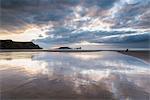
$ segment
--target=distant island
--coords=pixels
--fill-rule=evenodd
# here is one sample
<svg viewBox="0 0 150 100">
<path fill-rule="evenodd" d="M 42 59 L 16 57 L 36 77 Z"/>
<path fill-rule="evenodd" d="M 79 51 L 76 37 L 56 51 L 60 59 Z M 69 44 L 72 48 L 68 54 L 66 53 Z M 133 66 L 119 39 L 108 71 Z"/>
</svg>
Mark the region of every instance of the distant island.
<svg viewBox="0 0 150 100">
<path fill-rule="evenodd" d="M 56 48 L 59 49 L 73 49 L 69 47 L 58 47 L 60 48 Z"/>
<path fill-rule="evenodd" d="M 10 40 L 0 40 L 0 49 L 42 49 L 42 48 L 32 42 L 17 42 Z"/>
<path fill-rule="evenodd" d="M 56 49 L 81 49 L 81 47 L 77 48 L 73 48 L 67 47 L 60 47 Z"/>
</svg>

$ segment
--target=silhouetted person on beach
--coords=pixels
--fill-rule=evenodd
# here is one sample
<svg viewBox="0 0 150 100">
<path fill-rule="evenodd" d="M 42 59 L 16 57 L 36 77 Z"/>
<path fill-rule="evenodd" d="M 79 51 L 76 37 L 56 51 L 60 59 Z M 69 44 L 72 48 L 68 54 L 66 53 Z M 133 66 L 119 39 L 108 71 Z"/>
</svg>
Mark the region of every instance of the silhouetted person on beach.
<svg viewBox="0 0 150 100">
<path fill-rule="evenodd" d="M 128 50 L 127 48 L 125 52 L 128 52 Z"/>
</svg>

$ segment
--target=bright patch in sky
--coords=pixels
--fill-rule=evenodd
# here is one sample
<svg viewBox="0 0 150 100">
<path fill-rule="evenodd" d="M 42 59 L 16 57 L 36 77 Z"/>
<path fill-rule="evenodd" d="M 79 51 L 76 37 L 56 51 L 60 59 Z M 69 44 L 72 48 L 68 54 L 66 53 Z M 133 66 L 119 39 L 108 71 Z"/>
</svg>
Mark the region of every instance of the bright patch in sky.
<svg viewBox="0 0 150 100">
<path fill-rule="evenodd" d="M 25 32 L 21 34 L 11 34 L 0 36 L 0 39 L 11 39 L 15 41 L 32 41 L 34 39 L 41 39 L 46 37 L 45 33 L 44 35 L 45 32 L 40 29 L 36 28 L 32 28 L 32 29 L 25 30 Z"/>
</svg>

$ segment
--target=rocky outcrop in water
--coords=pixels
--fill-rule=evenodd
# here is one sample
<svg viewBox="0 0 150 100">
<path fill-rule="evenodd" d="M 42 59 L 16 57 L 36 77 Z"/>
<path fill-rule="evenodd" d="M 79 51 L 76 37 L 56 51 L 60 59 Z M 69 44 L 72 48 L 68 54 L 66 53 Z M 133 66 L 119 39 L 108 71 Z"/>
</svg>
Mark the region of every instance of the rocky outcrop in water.
<svg viewBox="0 0 150 100">
<path fill-rule="evenodd" d="M 57 49 L 71 49 L 73 48 L 67 47 L 60 47 Z"/>
</svg>

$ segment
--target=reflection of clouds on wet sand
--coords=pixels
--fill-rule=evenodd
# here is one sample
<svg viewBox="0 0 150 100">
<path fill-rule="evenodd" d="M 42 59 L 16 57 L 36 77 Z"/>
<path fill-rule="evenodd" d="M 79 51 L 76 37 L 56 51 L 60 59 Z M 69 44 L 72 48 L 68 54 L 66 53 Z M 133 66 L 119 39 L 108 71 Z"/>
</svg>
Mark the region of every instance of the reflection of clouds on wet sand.
<svg viewBox="0 0 150 100">
<path fill-rule="evenodd" d="M 25 59 L 26 58 L 31 59 L 33 56 L 39 54 L 35 52 L 0 52 L 0 60 L 6 60 L 19 59 Z"/>
<path fill-rule="evenodd" d="M 150 83 L 149 72 L 150 72 L 149 63 L 142 60 L 134 57 L 128 56 L 115 52 L 110 52 L 88 53 L 49 53 L 39 52 L 41 53 L 27 54 L 31 56 L 27 57 L 16 58 L 9 56 L 7 56 L 8 59 L 0 59 L 0 66 L 1 86 L 1 90 L 2 98 L 83 98 L 93 98 L 98 99 L 96 98 L 107 99 L 127 99 L 125 98 L 133 99 L 137 99 L 148 100 L 150 95 L 150 86 L 149 88 Z M 3 58 L 6 58 L 4 55 L 3 53 Z M 9 57 L 14 59 L 10 60 Z M 21 53 L 17 55 L 21 56 Z"/>
<path fill-rule="evenodd" d="M 46 73 L 47 69 L 48 68 L 44 68 L 48 65 L 47 64 L 46 62 L 38 61 L 33 61 L 30 59 L 15 59 L 11 60 L 1 60 L 0 63 L 2 66 L 0 66 L 0 70 L 2 71 L 6 71 L 11 68 L 11 71 L 13 67 L 14 70 L 23 71 L 29 74 L 33 74 L 37 73 L 35 74 L 44 73 L 42 74 Z"/>
</svg>

